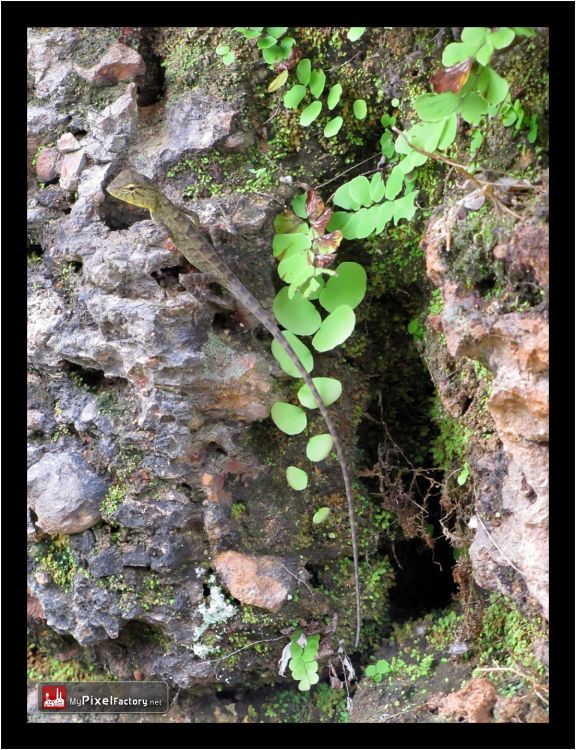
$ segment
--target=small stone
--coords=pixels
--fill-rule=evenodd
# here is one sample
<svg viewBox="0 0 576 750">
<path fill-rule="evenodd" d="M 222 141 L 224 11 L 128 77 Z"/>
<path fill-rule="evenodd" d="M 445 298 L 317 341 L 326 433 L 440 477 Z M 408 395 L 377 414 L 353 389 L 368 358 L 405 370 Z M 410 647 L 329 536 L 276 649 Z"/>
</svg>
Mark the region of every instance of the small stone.
<svg viewBox="0 0 576 750">
<path fill-rule="evenodd" d="M 35 572 L 34 577 L 37 582 L 42 586 L 45 586 L 49 584 L 51 580 L 49 574 L 45 571 L 40 570 Z"/>
<path fill-rule="evenodd" d="M 60 175 L 60 186 L 65 190 L 74 191 L 77 189 L 79 177 L 86 165 L 86 157 L 83 150 L 79 150 L 65 155 L 61 166 Z"/>
<path fill-rule="evenodd" d="M 142 57 L 136 50 L 120 43 L 114 43 L 107 51 L 97 64 L 88 70 L 77 66 L 75 71 L 87 81 L 95 85 L 113 85 L 121 81 L 133 81 L 136 77 L 145 74 L 146 66 Z"/>
<path fill-rule="evenodd" d="M 80 415 L 80 422 L 88 423 L 94 420 L 98 413 L 97 405 L 93 402 L 90 402 L 85 406 Z"/>
<path fill-rule="evenodd" d="M 106 494 L 108 483 L 92 471 L 81 456 L 75 453 L 59 454 L 48 453 L 28 470 L 28 502 L 30 507 L 34 509 L 37 517 L 36 526 L 49 534 L 75 534 L 89 528 L 100 520 L 99 504 Z"/>
<path fill-rule="evenodd" d="M 232 595 L 241 602 L 276 612 L 282 607 L 291 591 L 292 585 L 287 580 L 288 576 L 284 565 L 286 561 L 278 557 L 249 555 L 227 550 L 215 556 L 214 565 L 219 575 Z"/>
<path fill-rule="evenodd" d="M 36 194 L 36 201 L 42 206 L 55 210 L 64 210 L 68 205 L 66 192 L 62 190 L 59 186 L 54 184 L 55 185 L 48 185 Z"/>
<path fill-rule="evenodd" d="M 37 158 L 36 167 L 36 174 L 38 179 L 42 182 L 50 182 L 56 179 L 60 171 L 62 158 L 60 152 L 54 148 L 47 148 L 42 151 Z"/>
<path fill-rule="evenodd" d="M 76 151 L 82 147 L 79 142 L 73 134 L 69 132 L 65 132 L 58 140 L 57 143 L 57 147 L 58 151 L 65 153 Z"/>
<path fill-rule="evenodd" d="M 254 144 L 254 134 L 251 132 L 238 131 L 226 137 L 222 145 L 223 149 L 230 152 L 239 152 Z"/>
</svg>

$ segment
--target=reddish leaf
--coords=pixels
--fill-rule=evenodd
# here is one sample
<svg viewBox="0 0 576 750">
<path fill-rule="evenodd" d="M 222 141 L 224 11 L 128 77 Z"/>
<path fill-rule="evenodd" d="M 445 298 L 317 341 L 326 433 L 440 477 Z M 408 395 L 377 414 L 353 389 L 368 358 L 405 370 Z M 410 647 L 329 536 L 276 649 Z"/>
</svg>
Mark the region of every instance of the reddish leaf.
<svg viewBox="0 0 576 750">
<path fill-rule="evenodd" d="M 432 76 L 431 81 L 436 93 L 443 93 L 449 91 L 458 94 L 466 82 L 473 64 L 473 57 L 468 59 L 449 68 L 439 71 Z"/>
<path fill-rule="evenodd" d="M 299 49 L 294 45 L 290 49 L 289 55 L 287 59 L 280 62 L 274 66 L 274 70 L 279 73 L 285 70 L 289 70 L 295 67 L 301 58 L 301 53 Z"/>
<path fill-rule="evenodd" d="M 333 212 L 331 208 L 326 208 L 317 219 L 310 219 L 310 223 L 313 228 L 321 235 L 325 232 L 326 226 Z"/>
<path fill-rule="evenodd" d="M 274 227 L 277 233 L 286 234 L 297 233 L 299 229 L 303 224 L 303 220 L 295 215 L 293 211 L 285 209 L 281 214 L 277 215 L 274 223 Z"/>
<path fill-rule="evenodd" d="M 337 250 L 343 238 L 343 234 L 341 230 L 334 230 L 336 231 L 324 235 L 316 241 L 315 249 L 322 254 L 333 253 Z"/>
<path fill-rule="evenodd" d="M 336 258 L 336 254 L 335 253 L 329 254 L 318 255 L 314 257 L 313 265 L 317 268 L 326 268 L 334 264 Z"/>
<path fill-rule="evenodd" d="M 325 207 L 324 201 L 323 201 L 318 192 L 311 188 L 307 192 L 306 203 L 305 205 L 308 218 L 312 221 L 318 219 L 324 211 Z"/>
</svg>

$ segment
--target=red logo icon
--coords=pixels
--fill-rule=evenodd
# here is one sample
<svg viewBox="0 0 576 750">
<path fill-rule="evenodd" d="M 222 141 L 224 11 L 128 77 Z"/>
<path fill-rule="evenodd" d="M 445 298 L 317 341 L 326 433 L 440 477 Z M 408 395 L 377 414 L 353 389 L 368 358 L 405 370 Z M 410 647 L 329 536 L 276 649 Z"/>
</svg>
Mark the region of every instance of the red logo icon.
<svg viewBox="0 0 576 750">
<path fill-rule="evenodd" d="M 42 686 L 42 708 L 50 710 L 60 710 L 66 708 L 66 688 L 63 686 Z"/>
</svg>

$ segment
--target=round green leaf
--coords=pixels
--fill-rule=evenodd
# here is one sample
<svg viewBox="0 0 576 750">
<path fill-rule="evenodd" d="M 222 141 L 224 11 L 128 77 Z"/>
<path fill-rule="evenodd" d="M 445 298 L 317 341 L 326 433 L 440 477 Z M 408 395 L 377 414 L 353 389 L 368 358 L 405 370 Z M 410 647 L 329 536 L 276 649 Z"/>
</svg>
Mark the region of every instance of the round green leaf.
<svg viewBox="0 0 576 750">
<path fill-rule="evenodd" d="M 308 485 L 308 476 L 306 472 L 294 466 L 289 466 L 286 470 L 286 478 L 288 483 L 291 488 L 297 491 L 303 491 Z"/>
<path fill-rule="evenodd" d="M 370 184 L 368 180 L 364 175 L 358 176 L 348 183 L 348 191 L 351 198 L 358 204 L 366 206 L 370 205 L 372 201 L 370 194 Z"/>
<path fill-rule="evenodd" d="M 392 219 L 393 215 L 394 202 L 388 201 L 383 203 L 377 207 L 377 218 L 375 231 L 378 233 L 382 232 L 387 223 Z"/>
<path fill-rule="evenodd" d="M 334 137 L 338 133 L 341 128 L 343 124 L 343 119 L 341 116 L 337 116 L 327 122 L 324 131 L 324 136 L 327 138 Z"/>
<path fill-rule="evenodd" d="M 511 44 L 515 37 L 515 32 L 510 28 L 506 27 L 502 27 L 496 31 L 489 34 L 488 39 L 493 46 L 497 49 L 503 49 Z"/>
<path fill-rule="evenodd" d="M 277 295 L 273 304 L 273 311 L 279 323 L 288 330 L 298 335 L 312 335 L 317 331 L 321 323 L 321 317 L 315 306 L 309 301 L 297 293 L 290 300 L 288 294 L 288 288 L 284 287 Z"/>
<path fill-rule="evenodd" d="M 364 33 L 367 27 L 351 27 L 347 33 L 347 37 L 350 41 L 354 42 L 360 38 Z"/>
<path fill-rule="evenodd" d="M 314 273 L 314 269 L 312 265 L 310 254 L 308 251 L 297 251 L 283 259 L 278 266 L 278 273 L 281 279 L 287 284 L 291 284 L 302 275 L 302 283 Z"/>
<path fill-rule="evenodd" d="M 360 209 L 356 214 L 354 222 L 354 232 L 355 238 L 363 239 L 369 236 L 375 230 L 377 218 L 376 211 L 377 206 L 371 206 L 373 207 Z"/>
<path fill-rule="evenodd" d="M 366 293 L 366 272 L 360 264 L 353 262 L 342 262 L 336 269 L 337 274 L 329 279 L 319 299 L 321 306 L 331 313 L 342 305 L 346 305 L 353 309 L 360 304 Z"/>
<path fill-rule="evenodd" d="M 276 257 L 284 252 L 288 250 L 304 250 L 311 247 L 311 242 L 309 234 L 299 233 L 274 234 L 272 249 L 273 247 L 273 252 Z"/>
<path fill-rule="evenodd" d="M 266 27 L 266 30 L 268 34 L 276 39 L 277 39 L 281 36 L 287 31 L 288 27 Z"/>
<path fill-rule="evenodd" d="M 216 48 L 216 54 L 221 55 L 221 56 L 226 54 L 230 51 L 230 47 L 227 45 L 218 45 Z"/>
<path fill-rule="evenodd" d="M 474 43 L 450 43 L 444 50 L 442 57 L 443 66 L 450 67 L 469 58 L 474 56 L 478 49 L 478 45 Z"/>
<path fill-rule="evenodd" d="M 475 92 L 471 91 L 463 98 L 461 110 L 462 118 L 467 122 L 474 125 L 479 125 L 481 118 L 488 110 L 488 104 L 486 100 Z"/>
<path fill-rule="evenodd" d="M 436 147 L 440 150 L 444 150 L 450 146 L 456 137 L 458 117 L 456 113 L 452 113 L 443 123 L 443 129 Z"/>
<path fill-rule="evenodd" d="M 285 433 L 291 435 L 299 434 L 306 428 L 307 422 L 306 413 L 300 407 L 287 403 L 281 402 L 277 402 L 272 406 L 271 413 L 271 418 L 278 428 Z"/>
<path fill-rule="evenodd" d="M 487 65 L 494 51 L 494 48 L 488 39 L 485 44 L 480 48 L 476 54 L 476 60 L 483 66 Z"/>
<path fill-rule="evenodd" d="M 306 94 L 306 87 L 302 85 L 295 84 L 284 94 L 283 101 L 285 107 L 291 109 L 296 109 Z"/>
<path fill-rule="evenodd" d="M 393 200 L 401 192 L 404 179 L 404 173 L 402 168 L 397 164 L 390 173 L 386 182 L 385 193 L 386 200 Z"/>
<path fill-rule="evenodd" d="M 332 110 L 338 103 L 341 97 L 342 91 L 343 90 L 341 85 L 338 83 L 330 88 L 327 99 L 327 105 L 329 110 Z"/>
<path fill-rule="evenodd" d="M 483 43 L 489 31 L 487 27 L 464 27 L 462 31 L 461 38 L 462 42 L 468 42 L 476 44 L 478 46 Z"/>
<path fill-rule="evenodd" d="M 503 101 L 507 96 L 509 89 L 509 85 L 505 79 L 500 76 L 491 68 L 487 66 L 483 68 L 479 76 L 477 86 L 477 90 L 480 95 L 485 98 L 488 103 L 495 105 Z"/>
<path fill-rule="evenodd" d="M 328 406 L 338 400 L 342 392 L 342 385 L 340 381 L 333 378 L 321 377 L 317 377 L 312 379 L 315 386 L 318 391 L 325 406 Z M 319 407 L 308 385 L 304 384 L 298 392 L 298 398 L 301 404 L 309 409 L 315 409 Z"/>
<path fill-rule="evenodd" d="M 311 438 L 308 442 L 306 452 L 307 457 L 310 461 L 317 462 L 325 459 L 330 453 L 333 447 L 333 440 L 330 434 L 321 434 Z"/>
<path fill-rule="evenodd" d="M 307 196 L 306 192 L 297 195 L 293 198 L 291 204 L 295 214 L 300 218 L 307 219 L 306 204 L 306 200 Z"/>
<path fill-rule="evenodd" d="M 334 348 L 345 341 L 351 334 L 354 329 L 356 320 L 353 309 L 348 305 L 342 305 L 334 310 L 322 323 L 319 329 L 312 340 L 313 347 L 318 351 L 323 352 Z"/>
<path fill-rule="evenodd" d="M 312 371 L 313 367 L 313 355 L 303 342 L 300 341 L 295 335 L 288 331 L 283 331 L 284 336 L 287 340 L 308 373 Z M 272 354 L 284 372 L 292 377 L 301 378 L 301 373 L 285 351 L 280 343 L 274 338 L 271 346 Z"/>
<path fill-rule="evenodd" d="M 396 108 L 397 107 L 399 106 L 400 102 L 401 101 L 397 98 L 393 98 L 391 101 L 391 106 Z"/>
<path fill-rule="evenodd" d="M 287 79 L 289 74 L 288 70 L 284 70 L 277 76 L 273 80 L 268 87 L 268 93 L 272 93 L 282 87 L 285 83 Z"/>
<path fill-rule="evenodd" d="M 280 47 L 284 53 L 284 57 L 286 60 L 288 56 L 292 47 L 295 43 L 295 39 L 291 37 L 284 37 L 279 43 Z"/>
<path fill-rule="evenodd" d="M 272 36 L 268 35 L 261 38 L 257 41 L 257 46 L 261 49 L 265 49 L 270 47 L 276 44 L 276 39 Z"/>
<path fill-rule="evenodd" d="M 313 524 L 319 524 L 323 522 L 327 518 L 331 511 L 332 510 L 328 507 L 325 506 L 318 509 L 314 515 L 312 520 Z"/>
<path fill-rule="evenodd" d="M 377 203 L 381 201 L 384 196 L 385 190 L 385 186 L 381 174 L 378 172 L 373 175 L 373 176 L 370 182 L 370 196 L 371 200 Z"/>
<path fill-rule="evenodd" d="M 299 81 L 303 86 L 307 86 L 310 80 L 311 72 L 311 61 L 307 58 L 303 58 L 298 64 L 296 70 L 296 74 Z"/>
<path fill-rule="evenodd" d="M 322 93 L 324 89 L 326 77 L 324 72 L 321 68 L 317 70 L 314 70 L 311 74 L 309 85 L 309 88 L 314 97 L 318 98 Z"/>
<path fill-rule="evenodd" d="M 222 57 L 222 62 L 226 65 L 231 65 L 235 58 L 235 53 L 232 51 L 230 51 Z"/>
<path fill-rule="evenodd" d="M 416 211 L 416 206 L 414 205 L 414 201 L 417 195 L 417 191 L 413 191 L 394 201 L 393 204 L 393 210 L 394 224 L 396 225 L 403 218 L 409 221 L 412 219 Z"/>
<path fill-rule="evenodd" d="M 314 101 L 306 107 L 302 112 L 300 118 L 300 124 L 302 127 L 306 127 L 310 125 L 319 115 L 322 108 L 322 103 L 319 101 Z"/>
<path fill-rule="evenodd" d="M 414 104 L 417 113 L 422 120 L 436 122 L 444 119 L 457 110 L 460 103 L 460 97 L 454 93 L 450 91 L 438 94 L 426 94 L 416 97 Z"/>
<path fill-rule="evenodd" d="M 284 52 L 279 46 L 275 44 L 274 46 L 267 48 L 263 49 L 262 52 L 263 57 L 266 63 L 273 65 L 284 57 Z"/>
<path fill-rule="evenodd" d="M 335 193 L 333 197 L 333 204 L 349 210 L 358 210 L 362 203 L 351 196 L 349 188 L 351 183 L 349 182 L 341 186 Z M 329 223 L 332 232 L 335 229 L 340 227 L 333 227 Z M 367 194 L 369 198 L 369 189 Z"/>
<path fill-rule="evenodd" d="M 362 120 L 366 118 L 367 112 L 367 106 L 365 100 L 361 99 L 356 99 L 353 104 L 353 111 L 356 119 Z"/>
</svg>

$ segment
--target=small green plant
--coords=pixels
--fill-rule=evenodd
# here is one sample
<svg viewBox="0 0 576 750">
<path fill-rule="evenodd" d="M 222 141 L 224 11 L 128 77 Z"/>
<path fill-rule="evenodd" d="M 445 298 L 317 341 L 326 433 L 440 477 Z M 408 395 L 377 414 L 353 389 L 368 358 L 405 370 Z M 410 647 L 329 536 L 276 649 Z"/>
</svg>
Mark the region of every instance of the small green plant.
<svg viewBox="0 0 576 750">
<path fill-rule="evenodd" d="M 292 636 L 290 648 L 291 656 L 289 667 L 292 673 L 293 678 L 299 682 L 298 688 L 302 691 L 309 691 L 310 687 L 319 682 L 317 656 L 320 636 L 316 635 L 308 637 L 301 632 Z"/>
<path fill-rule="evenodd" d="M 106 495 L 100 504 L 99 510 L 103 518 L 109 519 L 125 500 L 127 493 L 127 489 L 125 485 L 119 484 L 114 484 L 109 489 Z"/>
<path fill-rule="evenodd" d="M 224 65 L 231 65 L 235 58 L 235 54 L 228 45 L 218 45 L 215 50 L 217 55 L 220 56 Z"/>
<path fill-rule="evenodd" d="M 284 36 L 289 27 L 234 27 L 234 30 L 239 32 L 247 39 L 257 39 L 256 45 L 262 51 L 262 55 L 265 61 L 268 65 L 272 66 L 290 57 L 291 50 L 295 42 L 294 38 Z"/>
<path fill-rule="evenodd" d="M 68 535 L 59 535 L 48 543 L 44 554 L 40 553 L 36 558 L 39 569 L 48 572 L 53 582 L 65 590 L 69 589 L 73 579 L 78 569 L 78 566 L 70 545 L 70 539 Z"/>
</svg>

